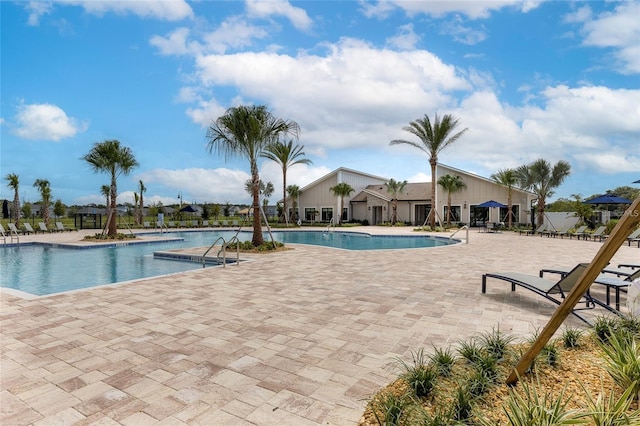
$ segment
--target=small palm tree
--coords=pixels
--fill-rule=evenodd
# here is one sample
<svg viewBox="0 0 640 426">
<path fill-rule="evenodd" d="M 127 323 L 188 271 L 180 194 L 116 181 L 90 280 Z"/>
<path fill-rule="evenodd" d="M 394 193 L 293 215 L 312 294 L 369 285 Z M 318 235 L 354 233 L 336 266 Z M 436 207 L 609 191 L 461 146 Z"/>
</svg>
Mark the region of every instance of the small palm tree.
<svg viewBox="0 0 640 426">
<path fill-rule="evenodd" d="M 338 224 L 342 224 L 342 212 L 344 205 L 344 197 L 350 196 L 350 194 L 356 190 L 347 183 L 343 182 L 337 184 L 329 189 L 335 196 L 340 198 L 340 204 L 338 207 Z"/>
<path fill-rule="evenodd" d="M 403 192 L 404 189 L 408 183 L 407 180 L 401 181 L 403 182 L 393 180 L 395 179 L 391 179 L 387 182 L 384 182 L 388 192 L 392 194 L 392 212 L 393 210 L 392 216 L 390 220 L 393 225 L 397 220 L 397 198 L 398 194 Z"/>
<path fill-rule="evenodd" d="M 429 156 L 429 161 L 431 168 L 431 198 L 432 208 L 429 214 L 431 227 L 435 227 L 436 217 L 435 218 L 436 184 L 436 168 L 438 160 L 438 154 L 447 147 L 459 139 L 468 129 L 466 128 L 454 134 L 453 132 L 459 124 L 459 120 L 453 116 L 448 114 L 444 115 L 441 120 L 436 113 L 433 125 L 427 115 L 422 118 L 411 122 L 402 129 L 407 131 L 418 137 L 421 143 L 405 140 L 392 140 L 389 145 L 406 144 L 412 146 L 421 150 Z"/>
<path fill-rule="evenodd" d="M 105 208 L 106 206 L 108 212 L 110 208 L 110 197 L 111 189 L 109 185 L 102 185 L 100 191 L 101 195 L 105 197 L 106 201 L 105 204 Z"/>
<path fill-rule="evenodd" d="M 537 221 L 538 225 L 544 224 L 544 214 L 546 199 L 554 194 L 554 189 L 561 185 L 564 180 L 569 176 L 571 167 L 567 161 L 560 160 L 553 166 L 547 161 L 543 159 L 539 159 L 528 165 L 522 165 L 516 169 L 519 184 L 522 189 L 530 190 L 537 195 Z"/>
<path fill-rule="evenodd" d="M 285 143 L 278 140 L 274 143 L 267 145 L 263 157 L 267 158 L 279 164 L 281 167 L 283 175 L 283 205 L 284 219 L 287 224 L 289 219 L 287 209 L 287 189 L 286 181 L 288 169 L 297 164 L 312 164 L 311 160 L 304 158 L 300 158 L 305 155 L 303 151 L 304 146 L 293 145 L 293 139 Z"/>
<path fill-rule="evenodd" d="M 88 162 L 94 172 L 107 172 L 110 176 L 110 192 L 108 213 L 110 218 L 106 225 L 108 228 L 108 236 L 113 237 L 117 235 L 116 207 L 117 191 L 117 177 L 122 174 L 127 175 L 136 167 L 139 165 L 134 156 L 130 148 L 122 146 L 118 140 L 107 140 L 100 143 L 95 143 L 90 152 L 82 158 Z"/>
<path fill-rule="evenodd" d="M 207 135 L 209 141 L 207 147 L 210 153 L 215 150 L 226 157 L 237 156 L 246 158 L 250 164 L 252 188 L 252 205 L 254 212 L 259 211 L 259 185 L 260 181 L 257 162 L 259 157 L 263 155 L 268 144 L 278 139 L 281 135 L 288 134 L 298 137 L 299 127 L 297 123 L 276 118 L 269 112 L 266 106 L 240 106 L 230 108 L 209 127 Z M 257 247 L 264 243 L 262 232 L 261 221 L 259 215 L 253 214 L 253 229 L 252 244 Z"/>
<path fill-rule="evenodd" d="M 450 225 L 451 219 L 451 194 L 454 193 L 459 192 L 466 188 L 467 186 L 460 176 L 454 176 L 447 174 L 440 177 L 437 182 L 447 193 L 447 225 Z"/>
<path fill-rule="evenodd" d="M 514 216 L 512 209 L 512 197 L 513 189 L 518 182 L 518 176 L 516 170 L 508 168 L 504 169 L 500 169 L 495 173 L 491 175 L 491 179 L 492 179 L 497 183 L 506 187 L 507 189 L 508 203 L 508 211 L 507 215 L 508 219 L 508 227 L 512 229 L 512 225 Z"/>
<path fill-rule="evenodd" d="M 296 213 L 297 211 L 297 201 L 302 192 L 298 185 L 290 185 L 286 187 L 286 192 L 293 201 L 292 200 L 293 205 L 292 220 L 300 219 L 300 215 Z"/>
<path fill-rule="evenodd" d="M 37 179 L 32 186 L 37 187 L 42 199 L 41 210 L 41 216 L 45 224 L 49 227 L 50 217 L 49 208 L 51 197 L 51 190 L 49 181 L 45 179 Z"/>
<path fill-rule="evenodd" d="M 16 227 L 19 228 L 20 226 L 20 210 L 19 187 L 19 179 L 18 175 L 14 173 L 9 173 L 11 174 L 7 174 L 5 178 L 8 182 L 7 186 L 14 190 L 14 196 L 12 204 L 12 215 L 14 219 Z"/>
<path fill-rule="evenodd" d="M 269 181 L 265 186 L 264 181 L 260 180 L 259 185 L 259 192 L 262 199 L 263 210 L 264 210 L 266 215 L 266 209 L 268 205 L 268 198 L 273 194 L 274 190 L 274 185 Z M 250 179 L 245 182 L 245 190 L 250 194 L 252 194 L 253 185 L 251 179 Z M 254 214 L 259 214 L 255 211 L 254 209 Z"/>
</svg>

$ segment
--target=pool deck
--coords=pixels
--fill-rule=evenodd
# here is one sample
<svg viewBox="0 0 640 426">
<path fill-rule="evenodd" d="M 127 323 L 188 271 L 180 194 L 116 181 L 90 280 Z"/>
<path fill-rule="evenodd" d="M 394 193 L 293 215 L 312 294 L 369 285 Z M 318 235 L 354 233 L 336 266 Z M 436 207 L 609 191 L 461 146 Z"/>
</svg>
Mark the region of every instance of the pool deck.
<svg viewBox="0 0 640 426">
<path fill-rule="evenodd" d="M 514 271 L 537 275 L 539 269 L 591 261 L 603 243 L 505 233 L 481 233 L 471 229 L 469 244 L 429 249 L 353 251 L 289 244 L 294 249 L 272 254 L 242 255 L 249 261 L 233 266 L 201 269 L 167 276 L 31 299 L 1 289 L 0 425 L 357 425 L 369 396 L 398 376 L 390 366 L 395 357 L 410 359 L 410 352 L 422 348 L 445 347 L 495 328 L 525 339 L 543 327 L 557 306 L 523 288 L 512 293 L 507 282 L 489 280 L 487 294 L 481 294 L 481 275 L 487 272 Z M 80 240 L 87 231 L 21 236 L 20 241 L 70 242 Z M 610 263 L 640 263 L 640 248 L 623 245 Z M 412 228 L 365 227 L 345 229 L 380 234 L 414 234 Z M 584 324 L 571 314 L 564 324 L 583 328 Z M 605 314 L 605 309 L 584 311 L 591 318 Z"/>
</svg>

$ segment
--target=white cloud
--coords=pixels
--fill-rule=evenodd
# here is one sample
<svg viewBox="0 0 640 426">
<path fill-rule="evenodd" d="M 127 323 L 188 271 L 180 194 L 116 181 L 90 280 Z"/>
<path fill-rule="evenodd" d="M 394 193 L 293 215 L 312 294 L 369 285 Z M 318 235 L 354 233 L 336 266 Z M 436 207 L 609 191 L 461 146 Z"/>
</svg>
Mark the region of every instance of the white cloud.
<svg viewBox="0 0 640 426">
<path fill-rule="evenodd" d="M 190 54 L 196 54 L 202 50 L 202 46 L 197 42 L 187 42 L 190 32 L 189 28 L 182 27 L 174 30 L 165 37 L 155 35 L 150 40 L 150 44 L 158 49 L 161 55 L 176 55 L 178 56 Z"/>
<path fill-rule="evenodd" d="M 21 138 L 30 139 L 47 140 L 58 141 L 65 138 L 74 137 L 76 133 L 85 131 L 89 127 L 87 123 L 68 116 L 60 107 L 50 104 L 21 104 L 18 108 L 18 112 L 15 118 L 16 125 L 12 132 Z"/>
<path fill-rule="evenodd" d="M 29 13 L 28 21 L 28 25 L 33 26 L 38 26 L 40 22 L 40 18 L 44 15 L 51 13 L 52 7 L 52 3 L 44 1 L 28 1 L 24 7 Z"/>
<path fill-rule="evenodd" d="M 414 31 L 413 24 L 409 23 L 400 27 L 396 35 L 387 39 L 386 44 L 392 48 L 396 48 L 400 50 L 410 50 L 414 49 L 416 45 L 420 38 Z"/>
<path fill-rule="evenodd" d="M 206 45 L 206 52 L 223 53 L 230 48 L 237 49 L 251 45 L 254 39 L 263 39 L 268 36 L 268 32 L 263 28 L 249 24 L 246 20 L 238 17 L 230 17 L 223 22 L 215 31 L 205 34 L 203 38 Z"/>
<path fill-rule="evenodd" d="M 568 22 L 583 22 L 582 32 L 584 36 L 583 45 L 613 49 L 613 55 L 616 60 L 615 69 L 624 74 L 635 74 L 640 73 L 640 18 L 640 2 L 622 2 L 611 12 L 605 12 L 597 16 L 592 16 L 590 10 L 580 9 L 577 13 L 566 18 Z"/>
<path fill-rule="evenodd" d="M 246 6 L 248 14 L 253 17 L 259 17 L 264 18 L 272 16 L 283 16 L 288 19 L 295 28 L 305 31 L 309 30 L 313 24 L 312 20 L 309 18 L 305 10 L 291 5 L 288 1 L 282 0 L 273 0 L 269 1 L 257 0 L 247 0 Z"/>
<path fill-rule="evenodd" d="M 131 14 L 146 18 L 152 18 L 169 21 L 176 21 L 194 17 L 193 11 L 189 5 L 185 0 L 120 0 L 116 1 L 112 0 L 65 0 L 59 3 L 78 5 L 84 8 L 87 13 L 94 14 L 100 16 L 106 13 L 111 12 L 124 15 Z"/>
<path fill-rule="evenodd" d="M 454 20 L 444 23 L 441 28 L 441 32 L 444 34 L 451 35 L 455 41 L 468 45 L 474 45 L 481 42 L 487 38 L 486 34 L 484 30 L 476 29 L 470 27 L 463 24 L 462 20 L 458 16 Z"/>
<path fill-rule="evenodd" d="M 543 1 L 540 1 L 502 0 L 480 1 L 423 1 L 401 0 L 394 0 L 389 2 L 404 10 L 410 16 L 414 16 L 417 14 L 423 14 L 435 17 L 441 17 L 453 13 L 459 13 L 464 15 L 471 19 L 484 19 L 489 17 L 492 12 L 508 7 L 516 8 L 525 13 L 537 8 Z M 389 6 L 387 5 L 381 9 L 385 12 Z M 386 1 L 379 3 L 387 3 Z"/>
</svg>

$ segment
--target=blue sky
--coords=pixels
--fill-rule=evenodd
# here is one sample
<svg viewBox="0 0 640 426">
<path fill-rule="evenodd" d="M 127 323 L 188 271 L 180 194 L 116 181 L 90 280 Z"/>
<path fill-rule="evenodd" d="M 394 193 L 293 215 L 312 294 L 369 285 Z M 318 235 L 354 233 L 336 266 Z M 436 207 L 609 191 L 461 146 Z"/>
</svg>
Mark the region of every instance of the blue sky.
<svg viewBox="0 0 640 426">
<path fill-rule="evenodd" d="M 552 199 L 579 194 L 585 197 L 640 180 L 640 19 L 640 2 L 504 1 L 381 2 L 335 1 L 97 1 L 0 1 L 1 29 L 0 96 L 1 174 L 18 173 L 21 200 L 35 202 L 40 198 L 32 183 L 37 179 L 49 179 L 53 197 L 67 204 L 104 203 L 99 187 L 108 183 L 108 175 L 93 173 L 82 157 L 97 143 L 112 138 L 131 148 L 140 166 L 118 180 L 118 202 L 131 202 L 140 179 L 146 185 L 145 203 L 176 204 L 181 193 L 185 202 L 249 203 L 243 184 L 250 176 L 246 160 L 227 160 L 207 152 L 206 127 L 230 107 L 242 104 L 266 104 L 276 117 L 295 121 L 301 126 L 300 142 L 313 165 L 297 165 L 288 172 L 287 183 L 304 186 L 340 166 L 398 180 L 430 181 L 427 155 L 409 146 L 389 146 L 390 140 L 414 138 L 401 128 L 423 115 L 454 114 L 468 132 L 440 155 L 439 162 L 487 177 L 499 169 L 527 164 L 539 158 L 569 161 L 573 172 Z M 281 197 L 281 170 L 266 159 L 260 165 L 261 178 L 275 184 L 274 200 Z M 14 196 L 3 179 L 0 199 Z"/>
</svg>

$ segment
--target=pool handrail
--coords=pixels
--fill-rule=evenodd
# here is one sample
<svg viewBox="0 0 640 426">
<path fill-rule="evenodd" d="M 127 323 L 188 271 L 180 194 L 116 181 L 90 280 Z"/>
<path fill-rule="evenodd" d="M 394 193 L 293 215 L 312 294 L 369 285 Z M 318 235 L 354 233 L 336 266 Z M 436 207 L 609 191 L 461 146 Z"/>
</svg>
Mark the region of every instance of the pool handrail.
<svg viewBox="0 0 640 426">
<path fill-rule="evenodd" d="M 221 236 L 214 241 L 204 253 L 202 256 L 202 264 L 204 269 L 206 265 L 206 256 L 211 249 L 215 246 L 218 241 L 222 240 L 222 244 L 224 247 L 225 242 L 224 238 Z"/>
<path fill-rule="evenodd" d="M 459 231 L 463 230 L 466 230 L 465 243 L 466 244 L 470 243 L 469 242 L 469 227 L 468 225 L 464 225 L 464 226 L 455 231 L 455 232 L 449 236 L 449 242 Z"/>
</svg>

